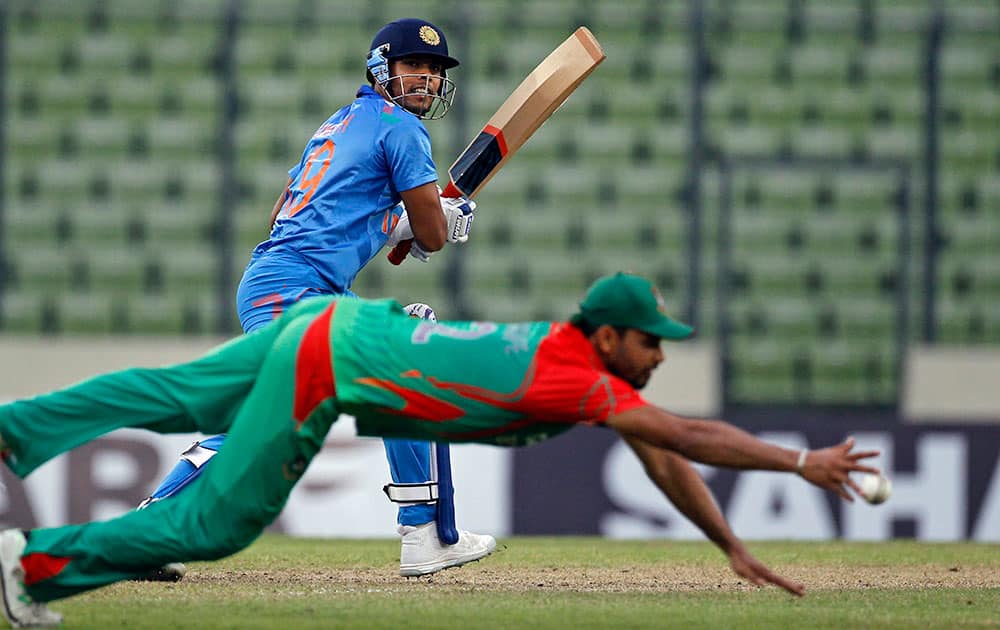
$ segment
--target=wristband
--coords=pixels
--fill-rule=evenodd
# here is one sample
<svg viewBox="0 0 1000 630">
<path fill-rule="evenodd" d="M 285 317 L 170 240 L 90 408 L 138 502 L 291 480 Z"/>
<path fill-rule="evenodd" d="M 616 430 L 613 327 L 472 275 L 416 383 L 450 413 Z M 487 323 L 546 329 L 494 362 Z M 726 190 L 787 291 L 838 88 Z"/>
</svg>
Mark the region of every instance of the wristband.
<svg viewBox="0 0 1000 630">
<path fill-rule="evenodd" d="M 796 473 L 801 476 L 803 472 L 809 452 L 809 449 L 802 449 L 799 453 L 796 465 Z"/>
</svg>

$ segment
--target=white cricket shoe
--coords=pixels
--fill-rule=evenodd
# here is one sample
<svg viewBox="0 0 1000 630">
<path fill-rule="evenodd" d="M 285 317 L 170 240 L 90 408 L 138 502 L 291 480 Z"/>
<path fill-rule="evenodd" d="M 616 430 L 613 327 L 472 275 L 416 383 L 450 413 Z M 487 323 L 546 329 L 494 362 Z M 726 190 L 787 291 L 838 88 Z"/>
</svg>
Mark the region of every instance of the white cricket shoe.
<svg viewBox="0 0 1000 630">
<path fill-rule="evenodd" d="M 49 627 L 59 625 L 63 620 L 61 615 L 48 609 L 44 603 L 36 602 L 27 594 L 24 584 L 25 573 L 21 561 L 21 556 L 26 546 L 25 536 L 20 529 L 10 529 L 0 533 L 0 591 L 2 591 L 3 607 L 2 612 L 7 621 L 14 627 Z"/>
<path fill-rule="evenodd" d="M 459 529 L 459 541 L 453 545 L 442 544 L 439 540 L 435 521 L 418 526 L 399 526 L 398 531 L 402 534 L 401 547 L 400 575 L 406 577 L 428 575 L 448 568 L 460 566 L 480 559 L 492 553 L 496 547 L 495 537 L 488 535 L 479 535 Z"/>
</svg>

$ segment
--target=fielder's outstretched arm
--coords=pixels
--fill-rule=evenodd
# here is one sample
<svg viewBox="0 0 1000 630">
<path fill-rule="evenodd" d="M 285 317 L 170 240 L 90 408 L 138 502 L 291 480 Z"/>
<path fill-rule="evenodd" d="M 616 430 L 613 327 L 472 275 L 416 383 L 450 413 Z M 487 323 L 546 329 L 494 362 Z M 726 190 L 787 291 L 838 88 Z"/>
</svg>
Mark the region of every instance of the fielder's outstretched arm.
<svg viewBox="0 0 1000 630">
<path fill-rule="evenodd" d="M 773 572 L 765 565 L 753 557 L 732 531 L 715 502 L 707 485 L 686 459 L 671 451 L 653 446 L 637 438 L 623 435 L 625 440 L 640 459 L 648 476 L 684 516 L 697 526 L 726 554 L 735 573 L 757 585 L 774 584 L 796 595 L 802 596 L 805 590 L 802 584 L 787 579 Z"/>
<path fill-rule="evenodd" d="M 620 433 L 678 453 L 691 460 L 711 465 L 730 468 L 798 472 L 809 482 L 836 493 L 847 501 L 854 501 L 847 488 L 851 488 L 860 496 L 860 489 L 848 474 L 852 472 L 867 472 L 878 474 L 878 469 L 858 463 L 862 460 L 879 455 L 878 451 L 851 452 L 854 444 L 853 438 L 835 446 L 809 451 L 802 468 L 798 467 L 800 452 L 765 442 L 730 424 L 719 420 L 701 420 L 684 418 L 652 405 L 648 405 L 610 416 L 605 423 Z"/>
</svg>

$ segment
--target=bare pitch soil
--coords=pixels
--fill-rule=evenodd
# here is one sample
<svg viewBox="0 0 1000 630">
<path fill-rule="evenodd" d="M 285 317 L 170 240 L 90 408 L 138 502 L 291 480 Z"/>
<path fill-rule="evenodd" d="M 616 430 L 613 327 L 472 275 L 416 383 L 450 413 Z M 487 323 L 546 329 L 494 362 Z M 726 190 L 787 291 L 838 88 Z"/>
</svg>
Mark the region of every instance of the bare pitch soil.
<svg viewBox="0 0 1000 630">
<path fill-rule="evenodd" d="M 226 570 L 190 571 L 184 583 L 232 584 L 245 588 L 256 583 L 263 587 L 272 587 L 334 590 L 341 592 L 401 592 L 418 591 L 430 585 L 462 591 L 470 590 L 520 592 L 545 590 L 606 593 L 726 591 L 731 592 L 750 590 L 757 588 L 739 578 L 723 564 L 698 564 L 620 569 L 567 567 L 527 568 L 492 567 L 483 562 L 420 578 L 403 578 L 396 575 L 394 565 L 380 568 L 240 571 Z M 876 566 L 867 567 L 786 565 L 773 567 L 779 573 L 804 583 L 808 590 L 834 590 L 959 588 L 972 589 L 1000 588 L 1000 571 L 995 567 L 944 567 L 940 565 Z"/>
</svg>

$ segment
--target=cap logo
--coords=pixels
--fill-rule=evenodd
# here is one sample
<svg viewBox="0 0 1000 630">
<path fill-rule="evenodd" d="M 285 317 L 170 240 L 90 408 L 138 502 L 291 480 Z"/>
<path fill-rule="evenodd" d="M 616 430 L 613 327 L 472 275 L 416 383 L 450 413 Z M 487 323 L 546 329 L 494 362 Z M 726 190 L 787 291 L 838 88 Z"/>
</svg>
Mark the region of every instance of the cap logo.
<svg viewBox="0 0 1000 630">
<path fill-rule="evenodd" d="M 440 44 L 441 40 L 440 36 L 436 30 L 430 26 L 424 25 L 419 28 L 419 36 L 422 41 L 431 46 L 436 46 Z"/>
<path fill-rule="evenodd" d="M 667 316 L 665 301 L 658 289 L 654 286 L 649 287 L 655 299 L 657 305 L 657 309 L 662 315 Z"/>
</svg>

